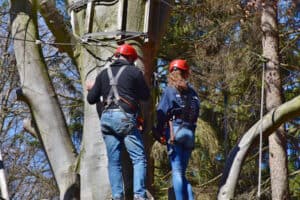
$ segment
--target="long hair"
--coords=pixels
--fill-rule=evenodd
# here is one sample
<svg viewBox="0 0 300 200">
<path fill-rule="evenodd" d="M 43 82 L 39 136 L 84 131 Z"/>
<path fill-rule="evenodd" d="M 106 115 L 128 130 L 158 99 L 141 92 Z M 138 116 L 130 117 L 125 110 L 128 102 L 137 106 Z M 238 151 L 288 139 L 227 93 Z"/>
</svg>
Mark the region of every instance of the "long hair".
<svg viewBox="0 0 300 200">
<path fill-rule="evenodd" d="M 181 91 L 186 90 L 188 89 L 188 85 L 186 80 L 183 75 L 183 72 L 180 70 L 175 70 L 171 72 L 170 72 L 168 76 L 168 85 L 171 86 L 175 87 L 177 90 L 181 92 Z"/>
</svg>

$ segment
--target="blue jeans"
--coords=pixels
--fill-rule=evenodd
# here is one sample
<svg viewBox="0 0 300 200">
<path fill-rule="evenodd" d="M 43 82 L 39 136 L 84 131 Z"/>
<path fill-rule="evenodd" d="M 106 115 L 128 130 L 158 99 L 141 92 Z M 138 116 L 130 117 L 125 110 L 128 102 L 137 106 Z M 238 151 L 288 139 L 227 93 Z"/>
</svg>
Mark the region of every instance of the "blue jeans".
<svg viewBox="0 0 300 200">
<path fill-rule="evenodd" d="M 181 126 L 177 124 L 173 124 L 173 128 L 175 136 L 175 144 L 167 144 L 169 159 L 171 165 L 172 171 L 172 181 L 175 194 L 177 200 L 194 200 L 191 184 L 187 180 L 185 176 L 189 160 L 191 156 L 192 151 L 194 147 L 195 138 L 194 134 L 194 130 L 184 126 Z M 167 139 L 169 139 L 169 132 L 167 132 Z"/>
<path fill-rule="evenodd" d="M 145 154 L 144 147 L 141 135 L 136 126 L 136 115 L 127 113 L 125 117 L 125 113 L 118 109 L 108 109 L 103 112 L 101 118 L 101 128 L 103 136 L 107 151 L 108 160 L 108 164 L 109 178 L 111 186 L 113 199 L 123 198 L 124 194 L 123 189 L 123 181 L 121 163 L 121 151 L 124 145 L 132 161 L 134 172 L 134 195 L 142 198 L 146 198 L 146 189 L 145 185 L 146 171 L 146 159 Z"/>
</svg>

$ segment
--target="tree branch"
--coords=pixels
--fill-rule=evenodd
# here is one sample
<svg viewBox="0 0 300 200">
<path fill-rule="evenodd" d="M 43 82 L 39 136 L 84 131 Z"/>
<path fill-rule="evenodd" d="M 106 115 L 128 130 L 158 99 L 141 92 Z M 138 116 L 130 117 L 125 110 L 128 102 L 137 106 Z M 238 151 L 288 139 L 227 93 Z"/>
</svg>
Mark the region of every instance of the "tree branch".
<svg viewBox="0 0 300 200">
<path fill-rule="evenodd" d="M 262 131 L 265 137 L 270 135 L 272 133 L 284 122 L 295 117 L 300 116 L 300 95 L 274 109 L 265 115 L 262 120 L 259 121 L 250 128 L 244 135 L 239 142 L 231 151 L 228 156 L 223 173 L 219 190 L 218 195 L 219 200 L 229 199 L 233 199 L 235 189 L 242 165 L 245 158 L 250 147 L 258 136 L 259 136 L 261 123 L 262 123 Z"/>
<path fill-rule="evenodd" d="M 23 120 L 23 126 L 24 130 L 31 134 L 32 137 L 37 138 L 38 136 L 37 131 L 37 127 L 35 126 L 33 121 L 32 120 L 32 119 L 27 118 Z"/>
<path fill-rule="evenodd" d="M 55 42 L 58 43 L 75 43 L 76 39 L 70 30 L 65 22 L 63 15 L 57 10 L 55 6 L 55 2 L 52 0 L 40 0 L 39 3 L 39 9 L 41 14 L 45 20 L 46 23 L 49 28 L 54 36 L 55 36 Z M 66 52 L 73 60 L 74 58 L 73 45 L 57 45 L 59 46 L 55 46 L 62 52 Z"/>
</svg>

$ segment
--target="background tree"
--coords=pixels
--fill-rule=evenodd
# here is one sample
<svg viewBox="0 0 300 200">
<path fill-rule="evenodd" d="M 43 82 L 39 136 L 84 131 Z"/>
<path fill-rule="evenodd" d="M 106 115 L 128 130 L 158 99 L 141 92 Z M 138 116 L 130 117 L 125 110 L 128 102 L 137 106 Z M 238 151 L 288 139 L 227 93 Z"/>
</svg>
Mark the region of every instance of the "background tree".
<svg viewBox="0 0 300 200">
<path fill-rule="evenodd" d="M 282 92 L 281 77 L 279 67 L 279 38 L 277 22 L 277 7 L 278 1 L 265 1 L 262 7 L 262 15 L 261 20 L 263 35 L 262 41 L 263 47 L 263 56 L 267 58 L 266 65 L 265 79 L 266 81 L 266 109 L 270 111 L 275 108 L 282 104 Z M 287 164 L 287 154 L 286 149 L 287 145 L 286 140 L 286 135 L 284 130 L 284 126 L 282 124 L 269 138 L 269 157 L 271 178 L 272 194 L 272 199 L 289 199 L 288 173 Z"/>
</svg>

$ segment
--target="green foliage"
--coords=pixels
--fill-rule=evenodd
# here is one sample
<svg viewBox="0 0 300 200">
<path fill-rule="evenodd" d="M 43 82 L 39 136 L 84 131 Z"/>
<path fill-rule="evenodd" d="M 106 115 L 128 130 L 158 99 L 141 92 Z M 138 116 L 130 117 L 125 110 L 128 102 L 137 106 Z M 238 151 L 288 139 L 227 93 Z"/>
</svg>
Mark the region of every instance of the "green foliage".
<svg viewBox="0 0 300 200">
<path fill-rule="evenodd" d="M 300 195 L 300 176 L 298 172 L 298 175 L 295 176 L 289 179 L 289 183 L 291 194 L 290 194 L 292 198 L 296 198 L 295 199 L 299 197 Z"/>
</svg>

